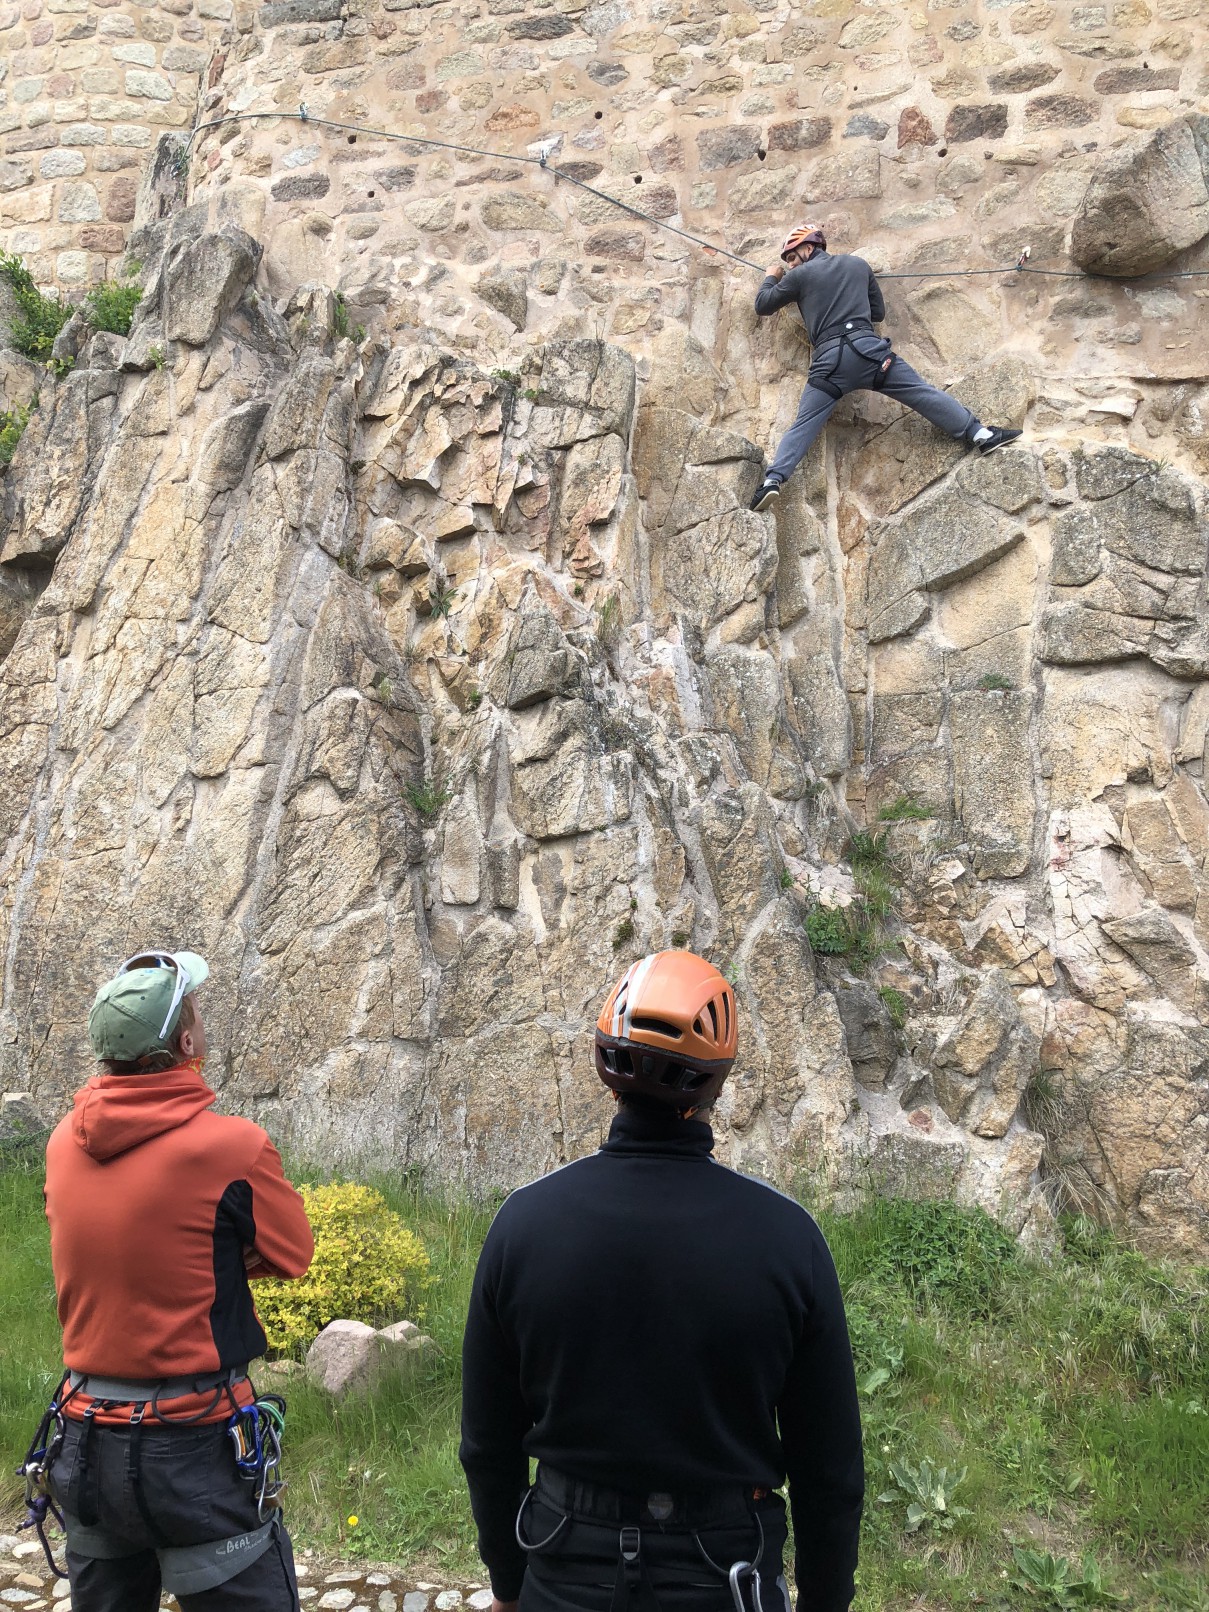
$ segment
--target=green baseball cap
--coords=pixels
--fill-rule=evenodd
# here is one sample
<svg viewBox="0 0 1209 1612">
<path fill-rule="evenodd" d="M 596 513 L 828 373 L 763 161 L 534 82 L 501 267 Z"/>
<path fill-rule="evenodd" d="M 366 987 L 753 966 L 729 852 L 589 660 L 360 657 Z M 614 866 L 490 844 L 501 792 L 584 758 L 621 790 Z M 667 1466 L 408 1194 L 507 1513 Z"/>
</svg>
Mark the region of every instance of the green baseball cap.
<svg viewBox="0 0 1209 1612">
<path fill-rule="evenodd" d="M 150 949 L 134 954 L 99 990 L 89 1014 L 89 1035 L 97 1060 L 132 1061 L 152 1052 L 167 1050 L 167 1042 L 179 1022 L 184 999 L 208 978 L 208 966 L 200 954 Z"/>
</svg>

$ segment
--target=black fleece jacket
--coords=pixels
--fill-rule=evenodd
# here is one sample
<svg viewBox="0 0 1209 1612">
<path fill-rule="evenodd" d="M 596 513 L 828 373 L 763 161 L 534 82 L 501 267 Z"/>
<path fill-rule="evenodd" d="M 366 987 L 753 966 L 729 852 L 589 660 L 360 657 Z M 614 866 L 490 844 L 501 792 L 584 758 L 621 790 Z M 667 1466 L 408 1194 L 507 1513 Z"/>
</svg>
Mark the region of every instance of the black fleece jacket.
<svg viewBox="0 0 1209 1612">
<path fill-rule="evenodd" d="M 885 302 L 871 266 L 852 253 L 833 256 L 818 248 L 806 262 L 787 271 L 779 280 L 772 275 L 766 276 L 756 295 L 755 310 L 760 317 L 770 315 L 796 301 L 813 347 L 840 336 L 849 321 L 874 324 L 885 319 Z"/>
<path fill-rule="evenodd" d="M 492 1588 L 502 1601 L 517 1598 L 525 1569 L 512 1527 L 532 1456 L 571 1476 L 630 1494 L 730 1486 L 777 1488 L 788 1478 L 795 1537 L 799 1612 L 843 1612 L 851 1601 L 863 1491 L 861 1433 L 851 1353 L 837 1276 L 823 1236 L 803 1208 L 774 1189 L 715 1163 L 708 1124 L 621 1107 L 601 1151 L 516 1191 L 498 1212 L 479 1260 L 465 1333 L 461 1456 Z"/>
</svg>

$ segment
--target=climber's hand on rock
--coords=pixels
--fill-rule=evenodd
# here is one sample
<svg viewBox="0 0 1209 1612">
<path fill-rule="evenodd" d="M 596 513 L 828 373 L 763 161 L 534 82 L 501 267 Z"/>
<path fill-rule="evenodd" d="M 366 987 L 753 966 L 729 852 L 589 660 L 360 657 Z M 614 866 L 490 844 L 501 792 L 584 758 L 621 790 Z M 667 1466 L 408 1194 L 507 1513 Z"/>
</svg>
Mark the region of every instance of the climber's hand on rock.
<svg viewBox="0 0 1209 1612">
<path fill-rule="evenodd" d="M 767 272 L 768 276 L 778 280 L 782 278 L 785 272 L 785 264 L 779 261 L 768 268 Z"/>
</svg>

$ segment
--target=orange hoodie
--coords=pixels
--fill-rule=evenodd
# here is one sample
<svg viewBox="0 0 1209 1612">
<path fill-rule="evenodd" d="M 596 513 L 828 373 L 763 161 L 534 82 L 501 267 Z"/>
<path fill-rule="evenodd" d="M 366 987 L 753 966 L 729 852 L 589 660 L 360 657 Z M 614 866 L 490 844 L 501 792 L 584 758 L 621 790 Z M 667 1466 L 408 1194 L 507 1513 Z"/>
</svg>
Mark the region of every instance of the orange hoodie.
<svg viewBox="0 0 1209 1612">
<path fill-rule="evenodd" d="M 45 1198 L 65 1365 L 77 1371 L 127 1379 L 152 1380 L 207 1374 L 257 1358 L 267 1346 L 248 1288 L 248 1276 L 299 1277 L 309 1268 L 314 1243 L 301 1198 L 284 1176 L 279 1156 L 263 1130 L 249 1120 L 211 1113 L 215 1097 L 194 1063 L 143 1076 L 96 1075 L 76 1096 L 74 1110 L 57 1126 L 48 1143 Z M 172 1421 L 206 1410 L 212 1394 L 171 1401 L 162 1414 Z M 225 1394 L 202 1421 L 219 1421 L 231 1413 Z M 81 1394 L 70 1403 L 69 1414 L 81 1415 L 89 1400 Z M 101 1421 L 128 1421 L 129 1409 L 98 1416 Z M 245 1383 L 236 1394 L 242 1402 L 251 1397 Z"/>
</svg>

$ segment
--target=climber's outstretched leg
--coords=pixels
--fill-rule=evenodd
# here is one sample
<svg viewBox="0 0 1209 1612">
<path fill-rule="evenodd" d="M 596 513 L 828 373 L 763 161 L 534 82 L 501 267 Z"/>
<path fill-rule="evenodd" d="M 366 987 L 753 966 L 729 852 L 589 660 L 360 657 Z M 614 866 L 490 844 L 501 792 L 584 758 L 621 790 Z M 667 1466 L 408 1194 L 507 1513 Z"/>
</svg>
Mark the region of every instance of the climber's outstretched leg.
<svg viewBox="0 0 1209 1612">
<path fill-rule="evenodd" d="M 985 454 L 1020 436 L 1022 432 L 1016 428 L 984 426 L 976 416 L 953 396 L 927 383 L 909 364 L 896 354 L 886 373 L 882 388 L 885 394 L 920 414 L 952 437 L 975 447 Z"/>
<path fill-rule="evenodd" d="M 839 400 L 814 387 L 808 382 L 803 392 L 795 420 L 781 440 L 777 452 L 751 502 L 750 509 L 764 511 L 779 494 L 780 487 L 805 456 L 822 431 L 827 419 Z"/>
</svg>

